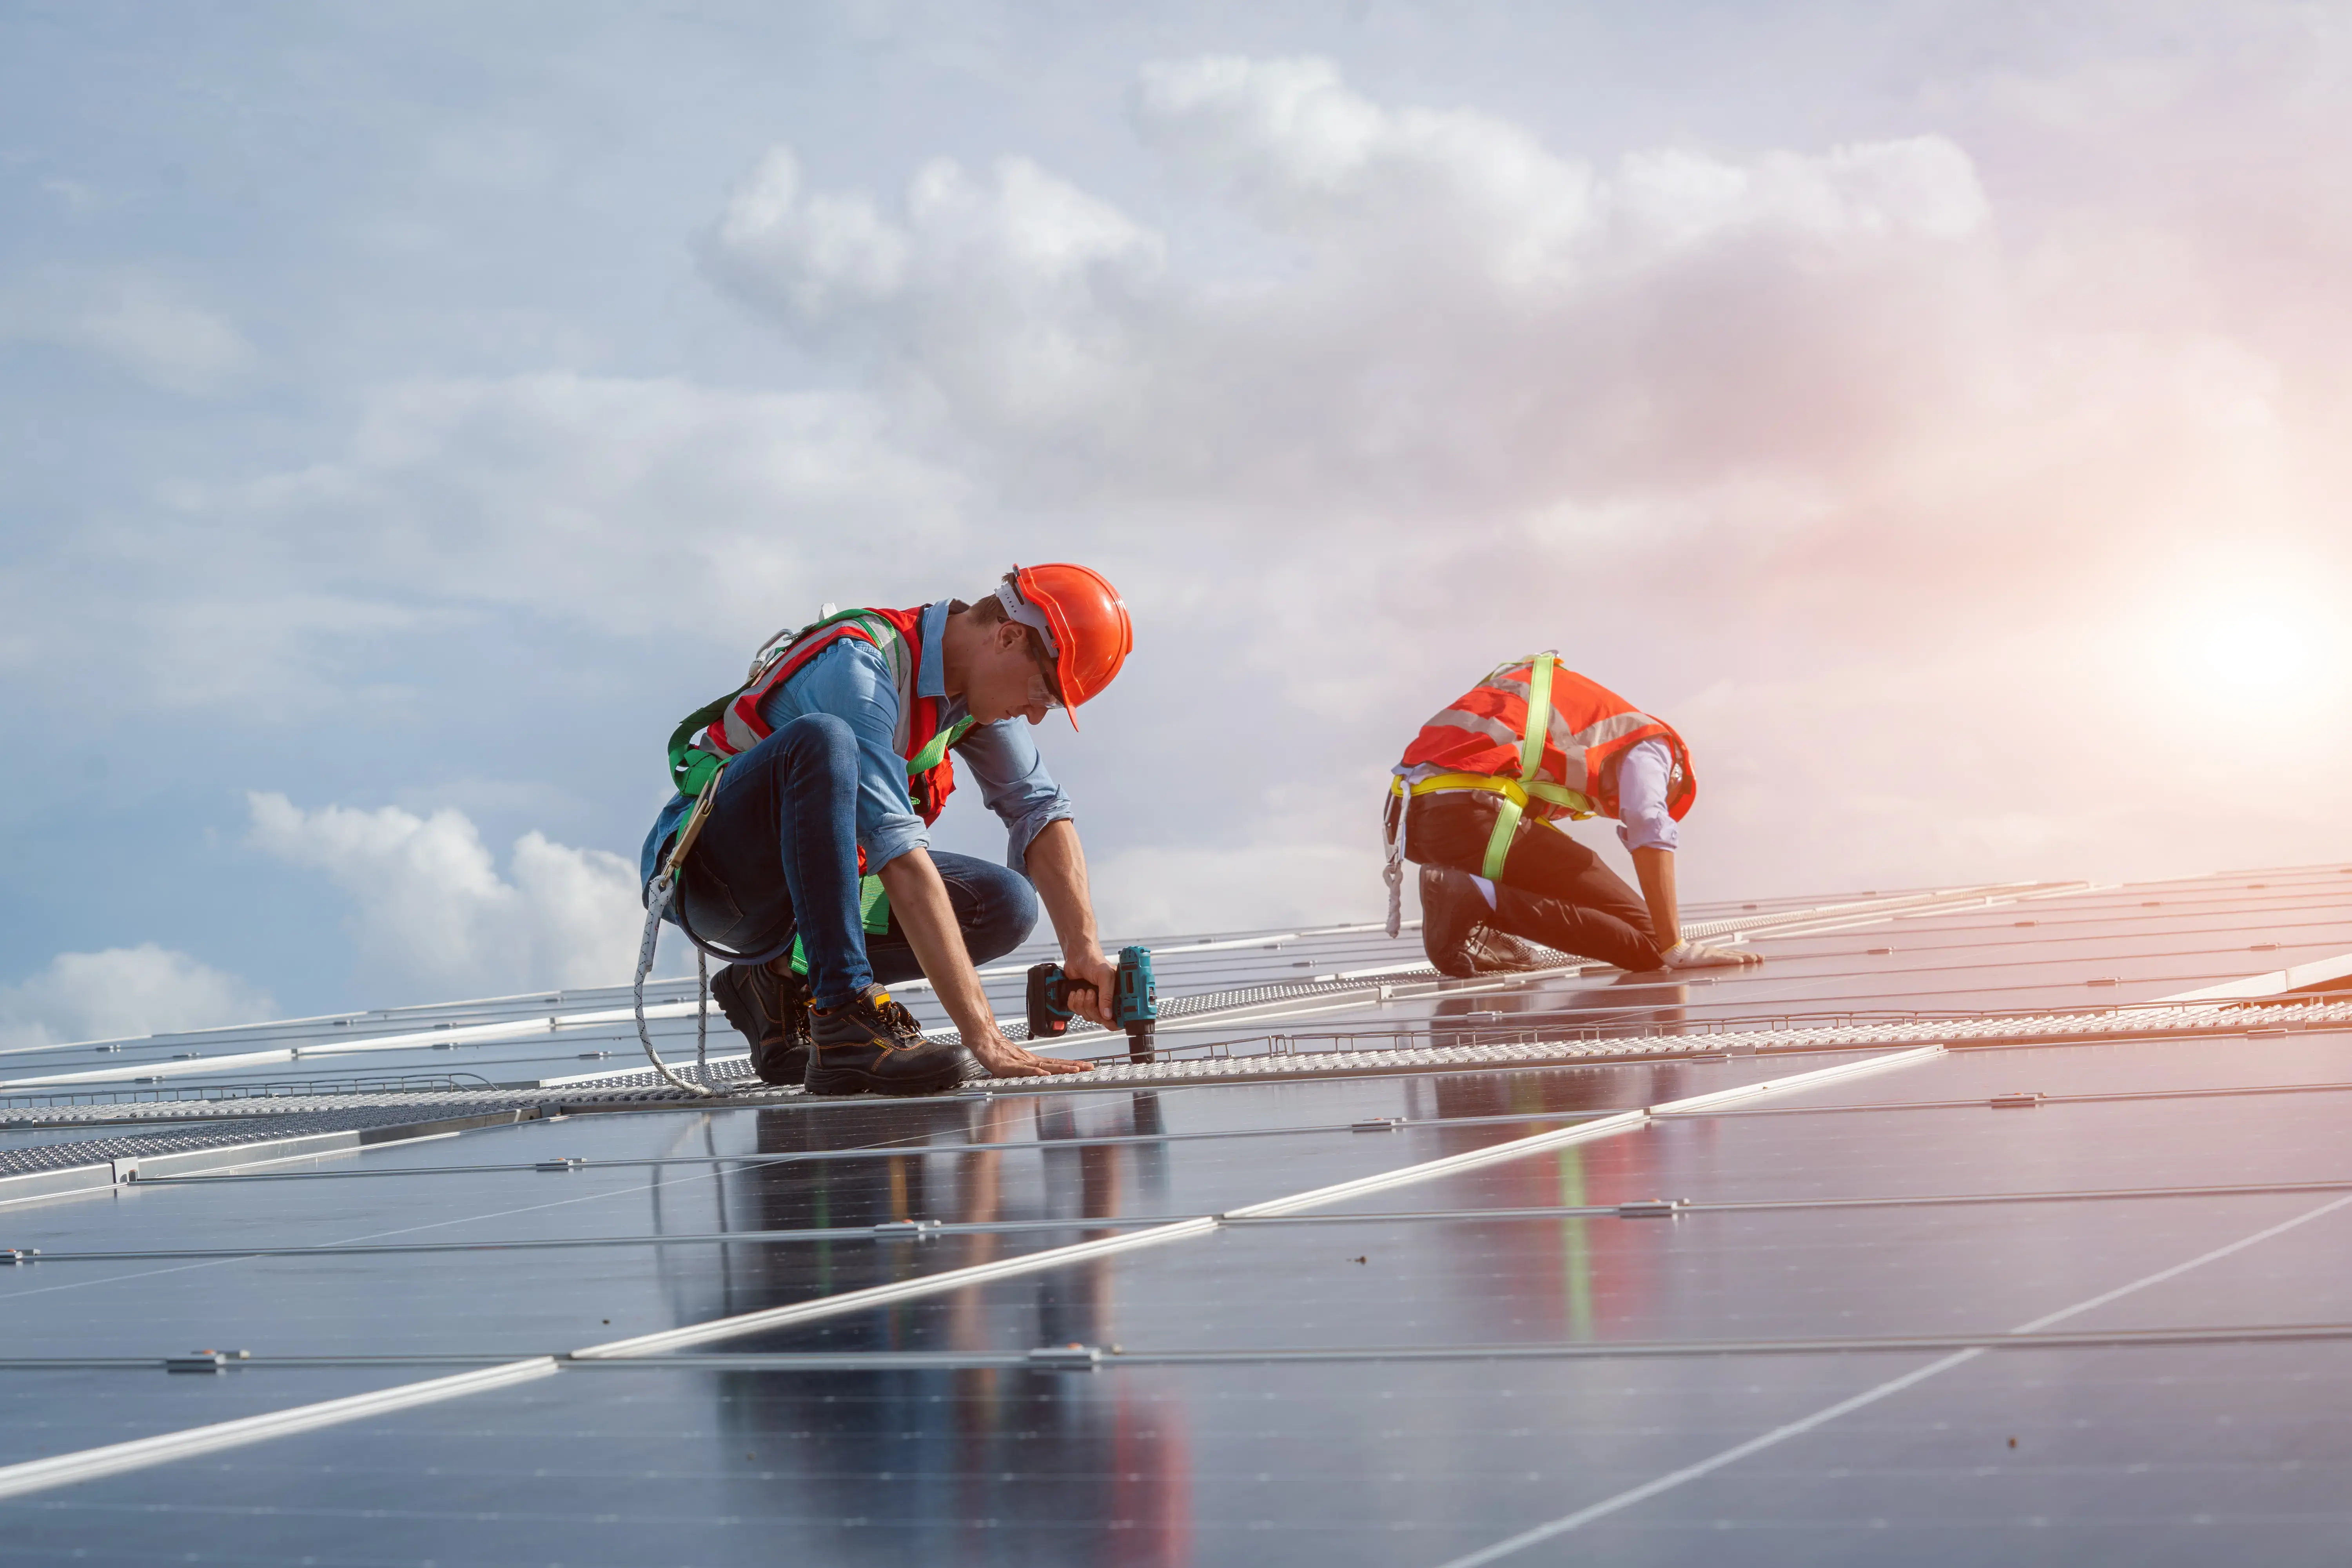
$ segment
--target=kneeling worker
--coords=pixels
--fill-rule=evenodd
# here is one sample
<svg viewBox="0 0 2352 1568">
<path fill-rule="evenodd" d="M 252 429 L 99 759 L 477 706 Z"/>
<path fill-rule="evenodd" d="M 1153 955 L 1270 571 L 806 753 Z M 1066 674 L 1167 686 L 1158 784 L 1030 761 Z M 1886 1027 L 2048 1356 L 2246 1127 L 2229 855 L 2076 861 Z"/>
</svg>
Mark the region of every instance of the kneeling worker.
<svg viewBox="0 0 2352 1568">
<path fill-rule="evenodd" d="M 1452 976 L 1532 966 L 1538 960 L 1512 937 L 1638 971 L 1757 963 L 1761 955 L 1689 942 L 1680 936 L 1674 860 L 1679 823 L 1696 798 L 1688 750 L 1675 731 L 1596 683 L 1563 668 L 1549 652 L 1507 663 L 1426 723 L 1395 768 L 1388 810 L 1390 935 L 1400 930 L 1402 862 L 1419 863 L 1423 945 L 1432 964 Z M 1638 896 L 1590 849 L 1554 826 L 1557 818 L 1615 817 L 1642 885 Z"/>
<path fill-rule="evenodd" d="M 979 601 L 835 613 L 762 649 L 744 687 L 685 720 L 670 741 L 670 769 L 680 792 L 661 812 L 643 848 L 642 873 L 650 884 L 708 789 L 709 805 L 686 856 L 668 917 L 702 949 L 728 962 L 711 985 L 731 1022 L 750 1038 L 759 1077 L 823 1093 L 925 1094 L 981 1075 L 1016 1077 L 1085 1070 L 1085 1064 L 1039 1058 L 1004 1038 L 974 970 L 1027 938 L 1042 900 L 1060 941 L 1077 1012 L 1108 1025 L 1115 974 L 1101 952 L 1070 800 L 1049 776 L 1029 731 L 1053 708 L 1075 709 L 1111 682 L 1133 644 L 1129 613 L 1110 584 L 1085 566 L 1052 564 L 1016 570 Z M 926 833 L 955 785 L 952 752 L 961 756 L 1011 835 L 1007 867 L 927 848 Z M 926 975 L 962 1036 L 961 1047 L 930 1040 L 884 984 Z"/>
</svg>

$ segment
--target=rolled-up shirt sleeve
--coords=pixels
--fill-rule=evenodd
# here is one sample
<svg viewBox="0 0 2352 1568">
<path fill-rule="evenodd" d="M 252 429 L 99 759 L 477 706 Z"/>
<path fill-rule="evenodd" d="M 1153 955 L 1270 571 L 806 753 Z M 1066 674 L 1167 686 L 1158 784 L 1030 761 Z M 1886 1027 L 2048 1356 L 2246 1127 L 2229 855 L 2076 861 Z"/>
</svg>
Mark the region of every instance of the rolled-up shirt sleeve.
<svg viewBox="0 0 2352 1568">
<path fill-rule="evenodd" d="M 911 850 L 928 847 L 926 826 L 911 808 L 906 763 L 892 747 L 898 714 L 898 699 L 882 656 L 868 644 L 846 637 L 819 653 L 809 665 L 761 701 L 761 717 L 773 730 L 804 714 L 820 711 L 839 717 L 850 726 L 859 751 L 858 781 L 855 806 L 856 841 L 866 854 L 866 870 L 869 876 Z"/>
<path fill-rule="evenodd" d="M 1037 834 L 1054 821 L 1075 818 L 1073 803 L 1049 774 L 1026 720 L 1017 718 L 986 725 L 975 725 L 955 747 L 989 806 L 1008 828 L 1007 866 L 1025 876 L 1025 851 Z"/>
<path fill-rule="evenodd" d="M 1621 839 L 1629 849 L 1660 848 L 1671 851 L 1678 848 L 1678 826 L 1669 812 L 1667 803 L 1668 780 L 1674 764 L 1671 750 L 1665 741 L 1653 737 L 1630 748 L 1617 764 L 1617 790 Z"/>
</svg>

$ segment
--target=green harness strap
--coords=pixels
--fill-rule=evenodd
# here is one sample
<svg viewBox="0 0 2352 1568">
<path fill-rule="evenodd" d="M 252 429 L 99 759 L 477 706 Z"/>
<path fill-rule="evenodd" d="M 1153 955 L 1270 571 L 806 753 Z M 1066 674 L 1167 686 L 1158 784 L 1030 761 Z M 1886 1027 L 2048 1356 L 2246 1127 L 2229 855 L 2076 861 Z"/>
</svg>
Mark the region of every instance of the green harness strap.
<svg viewBox="0 0 2352 1568">
<path fill-rule="evenodd" d="M 918 754 L 908 762 L 908 771 L 910 780 L 939 765 L 948 749 L 958 742 L 973 725 L 975 721 L 970 715 L 944 730 L 938 731 Z"/>
<path fill-rule="evenodd" d="M 1538 779 L 1550 714 L 1550 695 L 1556 656 L 1549 652 L 1537 657 L 1533 662 L 1520 742 L 1520 767 L 1517 781 L 1519 793 L 1504 795 L 1482 864 L 1482 874 L 1490 880 L 1499 879 L 1523 812 L 1527 794 L 1558 787 L 1543 785 Z M 1538 712 L 1544 716 L 1540 726 L 1538 721 Z"/>
<path fill-rule="evenodd" d="M 694 741 L 711 723 L 719 720 L 740 690 L 699 708 L 675 728 L 667 747 L 669 774 L 677 793 L 698 800 L 729 759 L 694 745 Z"/>
</svg>

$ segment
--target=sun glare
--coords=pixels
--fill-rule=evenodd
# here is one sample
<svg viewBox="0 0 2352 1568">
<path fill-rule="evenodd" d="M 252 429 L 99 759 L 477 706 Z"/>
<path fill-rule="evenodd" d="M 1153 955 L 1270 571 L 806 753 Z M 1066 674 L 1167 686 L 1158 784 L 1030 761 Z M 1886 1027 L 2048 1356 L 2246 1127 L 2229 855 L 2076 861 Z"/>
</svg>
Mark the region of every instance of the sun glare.
<svg viewBox="0 0 2352 1568">
<path fill-rule="evenodd" d="M 2322 699 L 2341 683 L 2342 641 L 2332 618 L 2297 595 L 2280 594 L 2225 602 L 2193 601 L 2152 627 L 2168 685 L 2252 706 L 2307 702 Z"/>
<path fill-rule="evenodd" d="M 2184 629 L 2185 650 L 2214 680 L 2232 686 L 2302 683 L 2311 677 L 2319 648 L 2315 628 L 2298 617 L 2286 617 L 2269 612 L 2242 609 Z"/>
</svg>

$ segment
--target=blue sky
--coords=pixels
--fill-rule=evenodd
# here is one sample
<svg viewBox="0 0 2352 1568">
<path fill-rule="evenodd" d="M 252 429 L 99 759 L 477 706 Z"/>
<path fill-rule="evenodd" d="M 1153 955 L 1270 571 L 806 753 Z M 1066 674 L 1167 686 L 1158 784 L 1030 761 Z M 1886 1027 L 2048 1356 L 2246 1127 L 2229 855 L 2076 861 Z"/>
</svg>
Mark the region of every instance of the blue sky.
<svg viewBox="0 0 2352 1568">
<path fill-rule="evenodd" d="M 2113 878 L 2352 855 L 2345 826 L 2346 353 L 2347 36 L 2336 13 L 2263 5 L 12 5 L 0 12 L 0 710 L 12 741 L 0 811 L 15 875 L 0 905 L 0 1033 L 31 1040 L 625 978 L 634 850 L 663 794 L 657 750 L 675 717 L 727 687 L 751 646 L 824 603 L 968 595 L 1016 559 L 1083 558 L 1119 581 L 1139 620 L 1131 673 L 1047 754 L 1078 797 L 1107 923 L 1122 931 L 1349 916 L 1376 910 L 1378 782 L 1416 722 L 1499 658 L 1544 645 L 1684 728 L 1700 764 L 1685 886 L 1701 897 L 2061 874 Z M 993 853 L 995 829 L 965 800 L 938 841 Z"/>
</svg>

